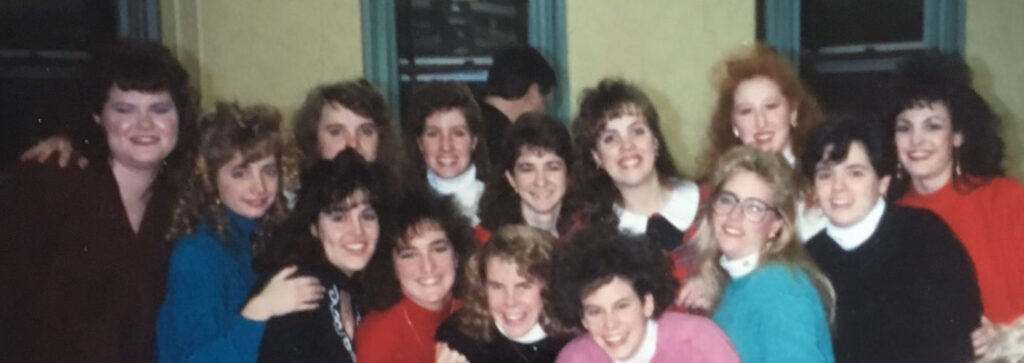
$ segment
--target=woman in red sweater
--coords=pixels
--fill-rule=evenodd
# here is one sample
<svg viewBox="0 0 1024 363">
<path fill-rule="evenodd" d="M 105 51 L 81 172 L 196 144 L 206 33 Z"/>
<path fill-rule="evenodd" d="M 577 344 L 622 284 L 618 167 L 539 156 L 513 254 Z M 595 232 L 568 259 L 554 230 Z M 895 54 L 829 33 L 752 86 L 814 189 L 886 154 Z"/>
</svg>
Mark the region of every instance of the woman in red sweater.
<svg viewBox="0 0 1024 363">
<path fill-rule="evenodd" d="M 450 353 L 447 348 L 436 350 L 434 336 L 438 326 L 460 307 L 461 285 L 458 280 L 474 246 L 470 223 L 457 209 L 450 198 L 437 196 L 424 189 L 396 199 L 402 203 L 382 220 L 383 234 L 373 260 L 367 267 L 364 284 L 368 307 L 372 310 L 356 329 L 356 349 L 357 361 L 363 363 L 390 362 L 435 362 L 435 353 Z"/>
<path fill-rule="evenodd" d="M 928 209 L 939 215 L 951 228 L 966 248 L 975 266 L 984 309 L 981 328 L 973 334 L 976 353 L 982 353 L 988 340 L 1000 327 L 1019 319 L 1024 313 L 1024 210 L 1024 187 L 1018 182 L 1005 176 L 1003 166 L 1003 144 L 998 134 L 998 118 L 989 106 L 972 87 L 970 71 L 962 59 L 956 56 L 930 53 L 904 60 L 895 74 L 893 108 L 888 119 L 898 152 L 900 169 L 896 176 L 890 197 L 903 205 Z"/>
</svg>

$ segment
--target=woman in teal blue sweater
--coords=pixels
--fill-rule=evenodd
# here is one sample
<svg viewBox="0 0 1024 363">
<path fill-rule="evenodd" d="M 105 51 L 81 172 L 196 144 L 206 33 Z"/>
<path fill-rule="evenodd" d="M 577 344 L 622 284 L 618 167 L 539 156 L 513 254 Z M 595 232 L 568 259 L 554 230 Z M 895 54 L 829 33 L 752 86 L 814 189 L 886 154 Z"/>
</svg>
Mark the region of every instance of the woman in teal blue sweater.
<svg viewBox="0 0 1024 363">
<path fill-rule="evenodd" d="M 285 209 L 280 187 L 282 178 L 281 161 L 284 146 L 280 134 L 280 115 L 273 109 L 260 106 L 240 108 L 236 105 L 218 104 L 216 111 L 200 119 L 201 135 L 200 154 L 185 193 L 175 211 L 171 236 L 178 236 L 170 260 L 166 296 L 157 318 L 157 362 L 255 362 L 265 323 L 271 317 L 314 308 L 324 290 L 313 277 L 291 277 L 295 267 L 287 267 L 278 272 L 263 289 L 250 298 L 250 290 L 257 277 L 252 268 L 252 236 L 265 224 L 277 222 L 284 217 Z"/>
<path fill-rule="evenodd" d="M 792 179 L 793 171 L 781 156 L 767 153 L 748 147 L 737 147 L 726 153 L 720 160 L 711 180 L 712 196 L 707 217 L 703 222 L 697 244 L 700 257 L 700 275 L 706 281 L 713 281 L 719 285 L 709 291 L 721 291 L 719 302 L 713 313 L 713 319 L 731 339 L 743 362 L 834 362 L 829 323 L 835 300 L 831 284 L 810 259 L 798 240 L 794 224 L 796 192 L 800 190 Z"/>
</svg>

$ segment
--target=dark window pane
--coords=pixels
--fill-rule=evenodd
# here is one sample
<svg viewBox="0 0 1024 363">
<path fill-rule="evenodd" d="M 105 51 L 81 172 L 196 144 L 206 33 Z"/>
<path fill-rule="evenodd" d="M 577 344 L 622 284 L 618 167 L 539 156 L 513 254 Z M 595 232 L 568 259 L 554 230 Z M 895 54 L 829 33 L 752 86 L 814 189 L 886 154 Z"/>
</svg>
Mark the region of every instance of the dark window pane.
<svg viewBox="0 0 1024 363">
<path fill-rule="evenodd" d="M 801 48 L 814 50 L 823 47 L 858 44 L 908 42 L 920 42 L 923 37 L 923 0 L 858 0 L 854 1 L 844 0 L 803 0 L 801 4 Z"/>
</svg>

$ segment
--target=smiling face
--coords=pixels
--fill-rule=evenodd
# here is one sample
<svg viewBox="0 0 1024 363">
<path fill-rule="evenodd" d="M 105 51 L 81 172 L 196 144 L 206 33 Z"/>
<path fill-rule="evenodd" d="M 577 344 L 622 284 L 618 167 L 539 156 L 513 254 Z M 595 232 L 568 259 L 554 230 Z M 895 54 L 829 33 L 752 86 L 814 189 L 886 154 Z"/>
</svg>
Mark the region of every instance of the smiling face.
<svg viewBox="0 0 1024 363">
<path fill-rule="evenodd" d="M 218 169 L 216 182 L 219 200 L 229 209 L 239 215 L 249 219 L 257 219 L 262 217 L 273 204 L 278 193 L 280 181 L 280 173 L 276 159 L 272 155 L 245 164 L 240 153 L 236 152 L 232 158 Z"/>
<path fill-rule="evenodd" d="M 543 310 L 543 302 L 541 296 L 542 282 L 531 276 L 524 276 L 515 262 L 509 259 L 498 257 L 491 257 L 486 262 L 486 291 L 488 308 L 495 323 L 500 326 L 506 335 L 511 338 L 518 338 L 524 336 L 538 323 Z"/>
<path fill-rule="evenodd" d="M 582 323 L 599 347 L 610 357 L 616 360 L 625 360 L 633 356 L 638 350 L 645 337 L 647 321 L 653 316 L 654 308 L 653 295 L 647 294 L 641 298 L 628 281 L 616 276 L 609 282 L 582 298 Z"/>
<path fill-rule="evenodd" d="M 367 193 L 359 189 L 344 202 L 347 207 L 339 210 L 320 212 L 316 224 L 310 226 L 311 232 L 315 238 L 319 239 L 324 249 L 324 253 L 328 261 L 348 276 L 362 270 L 367 265 L 375 250 L 380 232 L 377 212 L 369 203 Z"/>
<path fill-rule="evenodd" d="M 819 202 L 825 214 L 834 226 L 847 227 L 859 222 L 865 218 L 875 204 L 885 193 L 891 177 L 887 176 L 880 178 L 871 164 L 863 144 L 859 140 L 851 143 L 845 160 L 838 163 L 819 163 L 814 178 L 814 189 Z M 831 147 L 826 147 L 827 154 Z"/>
<path fill-rule="evenodd" d="M 632 187 L 652 182 L 657 182 L 658 175 L 655 166 L 659 145 L 650 127 L 644 117 L 638 113 L 632 112 L 607 121 L 602 131 L 598 134 L 595 148 L 591 151 L 596 165 L 606 171 L 614 183 L 621 189 L 625 187 Z"/>
<path fill-rule="evenodd" d="M 771 186 L 756 174 L 750 171 L 738 169 L 723 185 L 719 194 L 713 201 L 713 212 L 709 217 L 720 251 L 729 259 L 742 258 L 758 252 L 768 243 L 769 239 L 781 230 L 784 221 L 773 211 L 773 194 Z"/>
<path fill-rule="evenodd" d="M 472 154 L 477 144 L 477 137 L 472 133 L 462 112 L 457 109 L 450 109 L 436 112 L 426 118 L 423 131 L 418 140 L 418 145 L 423 156 L 424 162 L 429 170 L 444 179 L 453 178 L 462 174 L 468 169 L 472 162 Z"/>
<path fill-rule="evenodd" d="M 169 92 L 163 91 L 152 93 L 136 91 L 124 91 L 114 85 L 109 91 L 107 99 L 99 115 L 93 115 L 94 119 L 104 130 L 112 162 L 128 168 L 143 170 L 152 170 L 159 169 L 163 160 L 169 155 L 176 145 L 178 134 L 178 116 L 177 109 Z"/>
<path fill-rule="evenodd" d="M 951 178 L 954 169 L 953 160 L 954 149 L 962 145 L 963 139 L 962 134 L 954 131 L 949 111 L 945 104 L 941 102 L 933 102 L 926 105 L 905 109 L 897 116 L 894 137 L 900 163 L 909 174 L 915 185 L 927 184 L 939 187 Z"/>
<path fill-rule="evenodd" d="M 449 298 L 455 279 L 455 271 L 456 257 L 451 241 L 435 222 L 424 222 L 409 230 L 404 238 L 405 243 L 401 243 L 392 252 L 396 276 L 399 281 L 403 295 L 427 310 L 437 311 L 441 309 L 445 301 Z"/>
<path fill-rule="evenodd" d="M 368 163 L 376 160 L 379 139 L 379 135 L 376 125 L 371 118 L 364 117 L 337 103 L 329 102 L 323 105 L 317 129 L 317 141 L 321 158 L 327 160 L 331 160 L 340 152 L 348 148 L 354 148 Z"/>
<path fill-rule="evenodd" d="M 733 99 L 732 120 L 733 126 L 743 144 L 756 147 L 762 151 L 773 152 L 780 152 L 791 148 L 791 137 L 790 133 L 792 124 L 796 122 L 797 113 L 795 105 L 791 105 L 776 83 L 766 76 L 758 76 L 746 80 L 740 83 L 735 90 Z"/>
<path fill-rule="evenodd" d="M 519 196 L 523 208 L 528 208 L 537 213 L 548 213 L 557 212 L 567 188 L 567 168 L 564 160 L 552 151 L 544 149 L 524 147 L 518 156 L 511 172 L 506 171 L 505 175 L 509 183 Z"/>
</svg>

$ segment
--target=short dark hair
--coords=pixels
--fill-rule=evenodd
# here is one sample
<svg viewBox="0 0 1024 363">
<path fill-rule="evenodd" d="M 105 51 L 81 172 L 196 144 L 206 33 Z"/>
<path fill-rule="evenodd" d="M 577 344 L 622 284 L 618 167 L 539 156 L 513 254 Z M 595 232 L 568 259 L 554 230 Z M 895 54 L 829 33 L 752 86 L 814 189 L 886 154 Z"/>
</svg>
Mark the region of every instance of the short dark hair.
<svg viewBox="0 0 1024 363">
<path fill-rule="evenodd" d="M 333 160 L 320 160 L 301 173 L 301 185 L 294 209 L 282 225 L 257 239 L 254 244 L 254 269 L 261 273 L 269 274 L 287 265 L 297 264 L 308 267 L 330 266 L 323 252 L 322 243 L 310 233 L 310 226 L 318 222 L 320 214 L 336 211 L 344 211 L 355 206 L 348 201 L 354 194 L 361 191 L 366 194 L 368 205 L 380 215 L 386 215 L 384 198 L 389 194 L 384 190 L 387 184 L 383 180 L 384 173 L 378 164 L 368 164 L 359 153 L 352 148 L 341 151 Z"/>
<path fill-rule="evenodd" d="M 503 174 L 504 172 L 513 173 L 517 159 L 525 152 L 541 150 L 551 152 L 561 158 L 565 164 L 568 178 L 574 163 L 574 159 L 571 138 L 565 125 L 555 118 L 539 111 L 522 115 L 506 132 L 503 141 L 503 148 L 511 152 L 501 154 L 496 161 L 497 173 L 493 175 L 480 199 L 480 225 L 490 230 L 495 230 L 502 226 L 509 224 L 524 223 L 520 205 L 520 198 Z M 563 199 L 557 225 L 559 232 L 565 232 L 570 227 L 575 207 L 574 189 L 568 179 L 567 191 Z"/>
<path fill-rule="evenodd" d="M 953 54 L 945 54 L 932 50 L 908 57 L 899 64 L 892 78 L 892 95 L 885 121 L 886 131 L 889 135 L 894 135 L 897 116 L 903 111 L 912 108 L 926 106 L 934 102 L 942 103 L 948 109 L 953 131 L 961 133 L 963 142 L 956 152 L 956 162 L 963 175 L 952 175 L 954 186 L 959 190 L 970 190 L 992 178 L 1006 175 L 1002 163 L 1004 156 L 1004 144 L 999 134 L 1000 119 L 985 100 L 973 89 L 971 71 L 961 56 Z M 892 197 L 899 198 L 909 187 L 907 178 L 898 178 L 890 189 Z"/>
<path fill-rule="evenodd" d="M 456 259 L 456 280 L 452 290 L 452 296 L 458 298 L 462 296 L 464 268 L 475 247 L 470 221 L 461 214 L 450 196 L 442 196 L 422 187 L 410 189 L 403 195 L 395 199 L 395 204 L 381 220 L 381 238 L 373 257 L 365 271 L 366 306 L 374 310 L 386 310 L 401 300 L 402 296 L 401 287 L 394 269 L 393 252 L 407 243 L 406 239 L 410 234 L 414 234 L 426 223 L 433 223 L 443 231 L 451 243 Z"/>
<path fill-rule="evenodd" d="M 525 95 L 532 84 L 537 84 L 541 94 L 548 94 L 557 84 L 555 72 L 551 65 L 547 62 L 541 53 L 532 47 L 521 45 L 503 49 L 494 55 L 492 64 L 488 71 L 488 77 L 483 90 L 486 95 L 492 95 L 507 99 L 517 99 Z"/>
<path fill-rule="evenodd" d="M 414 93 L 411 103 L 408 121 L 404 132 L 405 144 L 409 157 L 410 172 L 414 173 L 413 178 L 425 179 L 427 167 L 424 162 L 422 153 L 418 145 L 418 139 L 424 131 L 426 119 L 438 111 L 457 110 L 461 112 L 473 137 L 479 140 L 471 155 L 472 164 L 476 166 L 478 179 L 485 180 L 490 167 L 487 147 L 485 137 L 483 120 L 480 109 L 469 87 L 462 83 L 452 82 L 436 82 L 426 84 Z"/>
<path fill-rule="evenodd" d="M 892 174 L 895 170 L 895 160 L 891 138 L 884 135 L 875 121 L 848 115 L 840 115 L 827 122 L 816 127 L 809 136 L 800 160 L 800 169 L 804 176 L 813 183 L 814 176 L 819 165 L 823 161 L 839 163 L 848 157 L 850 147 L 855 142 L 860 142 L 863 146 L 873 169 L 880 178 Z"/>
<path fill-rule="evenodd" d="M 653 244 L 646 235 L 629 235 L 621 233 L 610 227 L 593 227 L 577 233 L 569 244 L 559 246 L 552 259 L 548 280 L 550 297 L 556 316 L 567 326 L 582 328 L 582 299 L 616 277 L 627 280 L 641 299 L 647 294 L 651 294 L 654 301 L 654 318 L 659 317 L 664 310 L 673 303 L 679 283 L 671 274 L 671 262 L 661 249 Z"/>
</svg>

